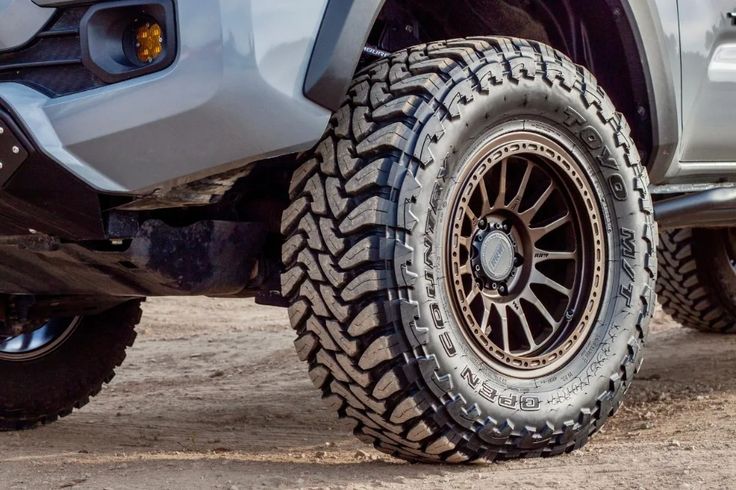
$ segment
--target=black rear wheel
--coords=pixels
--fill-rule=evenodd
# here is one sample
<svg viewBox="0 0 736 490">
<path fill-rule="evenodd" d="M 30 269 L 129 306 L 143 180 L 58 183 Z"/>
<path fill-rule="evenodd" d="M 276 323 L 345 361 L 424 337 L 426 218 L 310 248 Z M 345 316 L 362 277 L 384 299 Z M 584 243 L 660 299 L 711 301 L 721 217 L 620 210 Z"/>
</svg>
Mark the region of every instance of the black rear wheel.
<svg viewBox="0 0 736 490">
<path fill-rule="evenodd" d="M 736 229 L 682 229 L 665 231 L 660 234 L 659 253 L 660 276 L 657 281 L 657 294 L 664 310 L 683 326 L 710 333 L 736 333 Z"/>
<path fill-rule="evenodd" d="M 135 338 L 134 328 L 140 319 L 140 301 L 131 301 L 100 314 L 92 316 L 51 319 L 36 329 L 13 337 L 3 339 L 0 343 L 0 430 L 26 429 L 37 425 L 51 422 L 83 406 L 101 390 L 103 384 L 112 380 L 115 368 L 124 361 L 126 347 L 132 345 Z"/>
<path fill-rule="evenodd" d="M 291 299 L 290 319 L 297 332 L 296 348 L 326 401 L 342 416 L 354 421 L 356 435 L 383 451 L 409 460 L 450 462 L 558 454 L 580 447 L 616 410 L 638 367 L 654 298 L 654 228 L 646 178 L 626 123 L 589 72 L 545 45 L 516 39 L 475 38 L 422 45 L 393 55 L 360 74 L 322 142 L 295 173 L 290 191 L 293 203 L 284 214 L 283 294 Z"/>
</svg>

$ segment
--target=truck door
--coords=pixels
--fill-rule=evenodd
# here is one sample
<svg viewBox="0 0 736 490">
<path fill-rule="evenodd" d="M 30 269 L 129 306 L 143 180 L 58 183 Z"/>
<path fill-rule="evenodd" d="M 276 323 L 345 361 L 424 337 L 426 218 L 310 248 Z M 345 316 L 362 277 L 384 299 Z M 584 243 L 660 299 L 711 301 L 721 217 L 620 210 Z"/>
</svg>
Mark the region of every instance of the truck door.
<svg viewBox="0 0 736 490">
<path fill-rule="evenodd" d="M 686 162 L 736 162 L 736 0 L 679 0 L 682 58 L 683 147 L 681 161 Z"/>
</svg>

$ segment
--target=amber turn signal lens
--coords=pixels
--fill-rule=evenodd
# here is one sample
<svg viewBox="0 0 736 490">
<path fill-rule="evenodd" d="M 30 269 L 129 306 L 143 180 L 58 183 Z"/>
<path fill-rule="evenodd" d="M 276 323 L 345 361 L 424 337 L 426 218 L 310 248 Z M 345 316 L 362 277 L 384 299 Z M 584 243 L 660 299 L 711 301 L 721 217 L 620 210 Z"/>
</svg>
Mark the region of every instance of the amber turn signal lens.
<svg viewBox="0 0 736 490">
<path fill-rule="evenodd" d="M 136 30 L 136 52 L 138 60 L 145 63 L 151 63 L 163 53 L 164 44 L 163 31 L 160 25 L 154 22 L 147 22 L 139 26 Z"/>
</svg>

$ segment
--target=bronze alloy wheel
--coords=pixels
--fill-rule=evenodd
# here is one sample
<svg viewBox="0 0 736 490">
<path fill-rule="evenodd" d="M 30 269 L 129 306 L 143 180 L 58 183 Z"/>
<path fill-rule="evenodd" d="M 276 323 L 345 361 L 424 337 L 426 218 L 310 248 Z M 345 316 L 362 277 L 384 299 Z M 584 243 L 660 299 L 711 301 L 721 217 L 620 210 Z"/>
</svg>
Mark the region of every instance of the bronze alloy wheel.
<svg viewBox="0 0 736 490">
<path fill-rule="evenodd" d="M 451 293 L 453 310 L 471 344 L 486 361 L 502 373 L 521 378 L 532 378 L 554 371 L 572 357 L 586 340 L 597 315 L 604 282 L 606 249 L 600 214 L 591 186 L 572 155 L 548 137 L 532 132 L 513 132 L 479 144 L 466 161 L 451 200 L 447 224 L 446 283 Z"/>
</svg>

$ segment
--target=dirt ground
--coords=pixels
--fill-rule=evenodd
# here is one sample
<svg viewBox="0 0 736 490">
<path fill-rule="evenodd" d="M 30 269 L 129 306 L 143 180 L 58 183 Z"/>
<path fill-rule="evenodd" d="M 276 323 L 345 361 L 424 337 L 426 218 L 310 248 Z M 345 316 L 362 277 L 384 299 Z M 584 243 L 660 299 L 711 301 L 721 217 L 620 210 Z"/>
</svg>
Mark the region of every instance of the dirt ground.
<svg viewBox="0 0 736 490">
<path fill-rule="evenodd" d="M 86 408 L 52 425 L 28 432 L 0 434 L 0 488 L 175 488 L 396 488 L 409 485 L 416 488 L 565 487 L 608 488 L 735 488 L 736 472 L 736 337 L 712 336 L 686 331 L 659 314 L 653 327 L 645 364 L 622 410 L 585 449 L 559 458 L 457 467 L 404 464 L 365 447 L 322 404 L 295 355 L 285 311 L 262 307 L 246 300 L 160 299 L 147 302 L 137 342 L 115 380 Z"/>
</svg>

